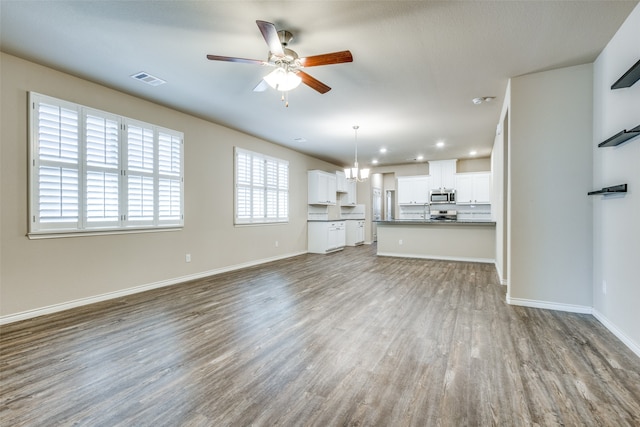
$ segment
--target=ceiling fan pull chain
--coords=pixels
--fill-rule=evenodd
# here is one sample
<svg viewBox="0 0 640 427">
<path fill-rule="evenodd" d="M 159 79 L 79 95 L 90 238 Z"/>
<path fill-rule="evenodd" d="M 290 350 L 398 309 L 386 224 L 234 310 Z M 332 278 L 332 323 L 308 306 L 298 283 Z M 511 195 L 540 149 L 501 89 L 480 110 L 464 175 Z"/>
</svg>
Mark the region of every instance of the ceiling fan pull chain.
<svg viewBox="0 0 640 427">
<path fill-rule="evenodd" d="M 285 107 L 287 107 L 289 106 L 288 99 L 288 91 L 282 91 L 281 94 L 281 101 L 284 102 L 285 102 Z"/>
</svg>

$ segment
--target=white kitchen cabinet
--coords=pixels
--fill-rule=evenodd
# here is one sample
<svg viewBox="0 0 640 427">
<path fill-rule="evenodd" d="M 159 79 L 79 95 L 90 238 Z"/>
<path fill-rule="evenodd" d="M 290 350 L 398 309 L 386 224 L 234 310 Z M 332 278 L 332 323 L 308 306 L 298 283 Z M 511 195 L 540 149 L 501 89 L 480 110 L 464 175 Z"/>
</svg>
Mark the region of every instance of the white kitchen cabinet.
<svg viewBox="0 0 640 427">
<path fill-rule="evenodd" d="M 355 246 L 364 244 L 365 234 L 364 227 L 365 220 L 346 220 L 346 246 Z"/>
<path fill-rule="evenodd" d="M 335 172 L 336 176 L 336 191 L 339 193 L 344 193 L 348 192 L 348 182 L 345 175 L 344 171 L 337 171 Z"/>
<path fill-rule="evenodd" d="M 456 203 L 461 205 L 476 204 L 490 204 L 491 188 L 491 172 L 478 172 L 476 173 L 464 173 L 456 175 Z"/>
<path fill-rule="evenodd" d="M 346 191 L 341 197 L 341 206 L 355 206 L 357 203 L 357 182 L 354 180 L 346 180 Z"/>
<path fill-rule="evenodd" d="M 429 190 L 447 189 L 451 189 L 455 188 L 456 182 L 456 167 L 457 159 L 448 160 L 429 161 L 429 171 L 431 180 Z"/>
<path fill-rule="evenodd" d="M 397 177 L 397 189 L 398 205 L 422 205 L 428 203 L 429 198 L 430 180 L 429 176 L 423 175 L 425 176 L 413 176 Z"/>
<path fill-rule="evenodd" d="M 308 222 L 308 253 L 314 253 L 325 254 L 343 249 L 346 244 L 346 228 L 345 221 L 318 221 L 316 222 Z"/>
<path fill-rule="evenodd" d="M 330 173 L 318 170 L 308 171 L 308 204 L 315 205 L 336 205 L 336 173 Z"/>
</svg>

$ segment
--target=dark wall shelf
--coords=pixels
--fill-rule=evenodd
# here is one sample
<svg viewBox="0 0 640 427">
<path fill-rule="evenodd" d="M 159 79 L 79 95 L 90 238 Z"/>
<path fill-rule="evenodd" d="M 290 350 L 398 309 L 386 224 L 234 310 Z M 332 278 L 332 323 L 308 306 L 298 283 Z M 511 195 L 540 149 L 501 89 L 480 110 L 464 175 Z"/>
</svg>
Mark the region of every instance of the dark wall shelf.
<svg viewBox="0 0 640 427">
<path fill-rule="evenodd" d="M 621 144 L 627 141 L 640 135 L 640 125 L 630 130 L 624 130 L 602 142 L 597 147 L 607 147 L 616 146 Z"/>
<path fill-rule="evenodd" d="M 630 87 L 637 82 L 640 78 L 640 59 L 633 66 L 612 85 L 610 89 L 615 89 L 626 88 Z"/>
<path fill-rule="evenodd" d="M 588 192 L 588 195 L 603 195 L 621 193 L 626 193 L 627 191 L 627 184 L 622 184 L 620 185 L 613 186 L 607 187 L 605 187 L 600 190 L 599 190 Z"/>
</svg>

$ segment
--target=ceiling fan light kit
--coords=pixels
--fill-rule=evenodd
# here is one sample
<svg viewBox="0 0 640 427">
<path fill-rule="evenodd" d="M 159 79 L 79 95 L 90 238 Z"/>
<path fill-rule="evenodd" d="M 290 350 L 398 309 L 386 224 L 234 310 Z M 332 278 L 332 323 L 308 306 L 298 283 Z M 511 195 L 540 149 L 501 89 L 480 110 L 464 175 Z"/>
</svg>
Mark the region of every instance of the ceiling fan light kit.
<svg viewBox="0 0 640 427">
<path fill-rule="evenodd" d="M 278 31 L 273 23 L 257 20 L 256 23 L 269 49 L 268 61 L 215 55 L 207 55 L 208 60 L 245 63 L 275 67 L 276 69 L 262 79 L 271 87 L 281 92 L 287 92 L 297 87 L 302 83 L 322 94 L 329 92 L 331 88 L 303 71 L 302 68 L 351 62 L 353 58 L 349 50 L 300 58 L 296 52 L 286 47 L 294 36 L 289 31 L 283 30 Z M 254 89 L 254 91 L 262 91 L 266 88 L 261 82 Z"/>
<path fill-rule="evenodd" d="M 276 69 L 263 78 L 267 83 L 271 87 L 276 90 L 284 92 L 291 90 L 299 86 L 302 80 L 296 73 L 286 70 L 283 68 L 276 68 Z"/>
</svg>

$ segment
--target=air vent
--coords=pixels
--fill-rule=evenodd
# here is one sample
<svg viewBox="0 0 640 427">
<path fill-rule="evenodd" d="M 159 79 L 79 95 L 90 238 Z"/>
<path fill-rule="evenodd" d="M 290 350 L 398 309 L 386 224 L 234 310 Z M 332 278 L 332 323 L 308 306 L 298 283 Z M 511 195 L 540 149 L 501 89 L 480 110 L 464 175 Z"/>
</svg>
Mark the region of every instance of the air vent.
<svg viewBox="0 0 640 427">
<path fill-rule="evenodd" d="M 167 82 L 163 80 L 149 74 L 149 73 L 144 72 L 140 72 L 138 73 L 130 76 L 133 78 L 143 82 L 152 86 L 158 86 L 166 83 Z"/>
</svg>

